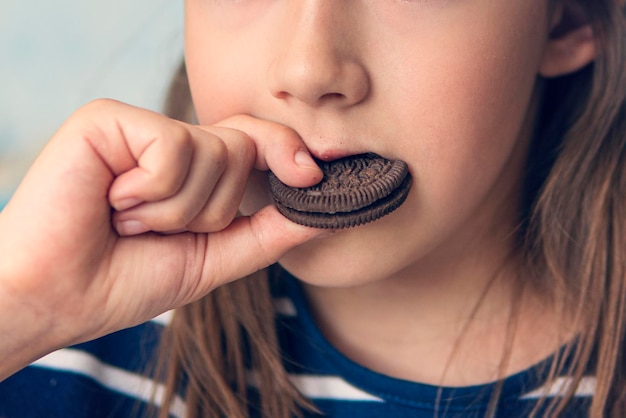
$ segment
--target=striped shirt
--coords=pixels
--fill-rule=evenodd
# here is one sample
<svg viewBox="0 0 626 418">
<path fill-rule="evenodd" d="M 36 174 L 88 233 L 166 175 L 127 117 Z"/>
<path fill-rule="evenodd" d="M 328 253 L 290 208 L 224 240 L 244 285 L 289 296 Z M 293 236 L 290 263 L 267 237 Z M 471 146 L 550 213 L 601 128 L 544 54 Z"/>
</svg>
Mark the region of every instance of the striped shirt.
<svg viewBox="0 0 626 418">
<path fill-rule="evenodd" d="M 363 418 L 384 417 L 409 418 L 484 417 L 495 383 L 457 388 L 439 387 L 392 378 L 366 369 L 340 353 L 325 339 L 313 321 L 300 285 L 294 278 L 286 276 L 274 290 L 279 338 L 285 357 L 285 366 L 294 385 L 328 417 L 340 418 L 355 417 Z M 142 417 L 149 402 L 160 402 L 162 388 L 157 384 L 154 397 L 154 382 L 146 377 L 145 370 L 156 349 L 160 334 L 169 321 L 170 314 L 165 314 L 142 325 L 115 333 L 91 342 L 53 352 L 0 383 L 0 418 L 69 417 L 103 418 L 116 417 Z M 565 376 L 549 384 L 544 383 L 547 361 L 503 380 L 496 418 L 526 417 L 541 396 L 555 397 L 571 381 Z M 588 375 L 577 388 L 576 395 L 564 417 L 584 418 L 595 386 L 595 379 Z M 184 417 L 185 399 L 177 398 L 171 411 L 171 417 Z M 305 417 L 320 416 L 306 412 Z"/>
</svg>

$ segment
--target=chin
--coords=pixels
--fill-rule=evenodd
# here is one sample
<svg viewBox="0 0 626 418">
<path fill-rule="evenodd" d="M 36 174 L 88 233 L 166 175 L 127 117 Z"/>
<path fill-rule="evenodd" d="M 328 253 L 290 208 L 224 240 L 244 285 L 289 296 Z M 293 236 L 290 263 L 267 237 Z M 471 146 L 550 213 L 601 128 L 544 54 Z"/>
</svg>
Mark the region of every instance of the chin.
<svg viewBox="0 0 626 418">
<path fill-rule="evenodd" d="M 279 260 L 279 264 L 291 274 L 306 283 L 316 286 L 345 288 L 366 285 L 398 275 L 422 256 L 427 249 L 429 239 L 416 232 L 419 223 L 415 220 L 416 208 L 407 202 L 395 212 L 376 221 L 352 228 L 337 230 L 334 234 L 309 241 L 291 250 Z"/>
<path fill-rule="evenodd" d="M 313 286 L 345 288 L 359 286 L 377 281 L 387 276 L 378 256 L 362 245 L 346 245 L 341 243 L 342 239 L 338 236 L 329 236 L 331 237 L 316 240 L 306 243 L 292 250 L 279 260 L 281 267 L 300 280 Z"/>
<path fill-rule="evenodd" d="M 283 263 L 282 261 L 278 263 L 292 275 L 302 282 L 312 286 L 328 288 L 351 288 L 361 286 L 371 282 L 366 277 L 355 275 L 353 271 L 348 274 L 344 274 L 345 272 L 334 269 L 316 268 L 312 269 L 304 268 L 300 265 L 292 266 L 288 263 Z M 371 281 L 377 281 L 375 279 Z"/>
</svg>

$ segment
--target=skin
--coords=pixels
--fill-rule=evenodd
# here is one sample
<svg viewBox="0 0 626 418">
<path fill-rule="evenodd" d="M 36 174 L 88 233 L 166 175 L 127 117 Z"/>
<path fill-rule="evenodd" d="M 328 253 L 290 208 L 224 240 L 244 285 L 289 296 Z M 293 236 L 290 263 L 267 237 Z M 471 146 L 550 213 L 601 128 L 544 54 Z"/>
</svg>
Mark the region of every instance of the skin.
<svg viewBox="0 0 626 418">
<path fill-rule="evenodd" d="M 539 87 L 536 82 L 547 42 L 550 23 L 547 3 L 541 0 L 522 2 L 456 1 L 358 1 L 350 2 L 310 1 L 287 2 L 261 1 L 186 1 L 187 66 L 198 116 L 202 124 L 211 124 L 231 114 L 247 114 L 294 128 L 314 156 L 327 160 L 368 151 L 407 161 L 416 182 L 404 206 L 380 221 L 299 246 L 280 259 L 281 264 L 304 282 L 314 310 L 327 337 L 345 354 L 378 371 L 402 378 L 455 385 L 478 383 L 498 377 L 513 284 L 520 274 L 509 258 L 514 251 L 513 238 L 524 159 L 532 128 Z M 517 348 L 509 373 L 527 366 L 552 351 L 555 341 L 548 338 L 537 346 Z M 248 191 L 241 208 L 249 214 L 268 203 L 264 188 L 257 182 Z M 459 346 L 460 333 L 488 282 L 498 273 L 500 277 L 481 303 L 479 324 L 470 327 Z M 552 314 L 535 299 L 528 296 L 524 310 L 542 312 L 528 316 L 520 328 L 529 330 Z M 460 349 L 451 363 L 452 348 Z"/>
<path fill-rule="evenodd" d="M 548 8 L 546 0 L 520 2 L 360 0 L 186 0 L 186 57 L 194 100 L 201 126 L 186 125 L 155 113 L 110 100 L 98 100 L 76 111 L 51 138 L 0 216 L 0 369 L 0 380 L 54 349 L 94 338 L 133 325 L 204 296 L 213 289 L 278 261 L 303 281 L 320 327 L 333 344 L 353 359 L 374 370 L 405 379 L 459 385 L 482 382 L 524 368 L 551 352 L 564 335 L 551 307 L 532 291 L 514 295 L 519 304 L 519 318 L 508 366 L 500 368 L 515 282 L 525 279 L 516 266 L 512 239 L 524 160 L 541 91 L 537 74 L 558 75 L 578 68 L 593 59 L 593 40 L 587 26 L 555 41 L 548 38 L 550 27 L 559 23 L 561 7 Z M 263 172 L 271 169 L 286 184 L 298 187 L 314 185 L 323 176 L 309 155 L 328 160 L 366 151 L 407 161 L 416 182 L 405 204 L 394 213 L 370 225 L 334 233 L 294 225 L 269 205 Z"/>
<path fill-rule="evenodd" d="M 453 2 L 357 2 L 352 6 L 321 1 L 305 1 L 295 5 L 269 1 L 218 2 L 191 0 L 187 2 L 187 63 L 200 123 L 211 124 L 233 114 L 248 114 L 288 126 L 297 132 L 313 155 L 327 159 L 369 151 L 406 160 L 417 182 L 405 206 L 384 221 L 338 234 L 331 240 L 301 248 L 280 261 L 302 279 L 324 285 L 352 285 L 398 274 L 415 275 L 427 256 L 433 266 L 451 258 L 449 254 L 488 231 L 511 230 L 523 157 L 532 119 L 527 116 L 548 27 L 545 1 L 534 1 L 515 7 L 485 1 Z M 493 240 L 491 247 L 501 246 L 502 233 Z M 386 262 L 377 261 L 372 255 L 379 253 Z M 262 36 L 266 41 L 250 42 Z"/>
<path fill-rule="evenodd" d="M 0 214 L 0 249 L 5 255 L 0 262 L 0 314 L 5 320 L 0 322 L 0 355 L 4 360 L 0 366 L 0 379 L 7 377 L 32 361 L 55 349 L 95 338 L 145 321 L 165 311 L 198 299 L 220 285 L 247 275 L 276 261 L 289 249 L 320 235 L 321 231 L 296 225 L 283 218 L 272 206 L 261 210 L 253 216 L 234 219 L 236 207 L 223 203 L 240 198 L 247 175 L 253 166 L 260 170 L 274 167 L 292 182 L 303 186 L 319 180 L 319 169 L 296 165 L 294 155 L 302 146 L 295 136 L 265 154 L 263 141 L 254 142 L 239 130 L 216 127 L 201 128 L 179 123 L 152 112 L 109 100 L 98 100 L 78 110 L 57 132 L 30 169 L 12 199 Z M 238 122 L 256 137 L 275 128 L 272 124 L 240 117 Z"/>
</svg>

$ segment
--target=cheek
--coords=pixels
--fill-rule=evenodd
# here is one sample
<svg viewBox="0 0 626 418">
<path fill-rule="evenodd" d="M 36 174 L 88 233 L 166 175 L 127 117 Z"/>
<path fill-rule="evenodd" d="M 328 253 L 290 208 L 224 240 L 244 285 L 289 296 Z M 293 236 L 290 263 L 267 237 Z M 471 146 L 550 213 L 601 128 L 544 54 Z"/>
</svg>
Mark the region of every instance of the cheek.
<svg viewBox="0 0 626 418">
<path fill-rule="evenodd" d="M 411 59 L 388 88 L 396 98 L 386 105 L 393 110 L 394 123 L 404 135 L 406 152 L 412 154 L 416 172 L 432 173 L 429 183 L 436 189 L 467 188 L 467 176 L 493 179 L 512 152 L 517 141 L 526 134 L 525 123 L 536 79 L 537 68 L 541 57 L 543 33 L 538 29 L 541 25 L 522 27 L 518 30 L 497 32 L 498 27 L 486 32 L 487 22 L 477 21 L 459 26 L 463 29 L 447 30 L 445 34 L 433 32 L 432 38 L 423 38 L 419 53 L 411 53 L 407 50 L 401 51 L 402 55 Z"/>
<path fill-rule="evenodd" d="M 252 85 L 246 87 L 246 83 L 250 78 L 239 77 L 234 73 L 233 66 L 237 66 L 239 60 L 231 59 L 210 60 L 201 56 L 197 59 L 187 59 L 187 68 L 192 96 L 195 107 L 200 124 L 209 125 L 216 123 L 232 115 L 246 113 L 254 90 Z"/>
<path fill-rule="evenodd" d="M 526 28 L 518 22 L 519 30 L 505 31 L 501 34 L 495 29 L 486 32 L 487 23 L 478 20 L 457 30 L 447 30 L 445 34 L 432 31 L 433 37 L 422 37 L 419 53 L 411 53 L 408 48 L 402 51 L 407 65 L 396 73 L 393 84 L 388 84 L 386 91 L 390 93 L 384 108 L 393 109 L 390 113 L 402 145 L 402 155 L 409 156 L 416 179 L 417 191 L 414 209 L 424 228 L 419 231 L 432 237 L 445 235 L 475 221 L 487 226 L 493 219 L 511 215 L 509 205 L 515 205 L 516 201 L 513 197 L 518 189 L 526 143 L 532 128 L 532 99 L 536 81 L 537 68 L 541 59 L 543 36 L 540 23 Z"/>
<path fill-rule="evenodd" d="M 210 17 L 208 12 L 203 15 L 202 9 L 188 7 L 186 25 L 185 58 L 193 100 L 200 123 L 206 125 L 213 124 L 232 115 L 248 113 L 253 102 L 259 95 L 259 71 L 250 70 L 261 60 L 260 51 L 251 50 L 248 46 L 249 41 L 241 31 L 224 31 L 220 24 Z"/>
</svg>

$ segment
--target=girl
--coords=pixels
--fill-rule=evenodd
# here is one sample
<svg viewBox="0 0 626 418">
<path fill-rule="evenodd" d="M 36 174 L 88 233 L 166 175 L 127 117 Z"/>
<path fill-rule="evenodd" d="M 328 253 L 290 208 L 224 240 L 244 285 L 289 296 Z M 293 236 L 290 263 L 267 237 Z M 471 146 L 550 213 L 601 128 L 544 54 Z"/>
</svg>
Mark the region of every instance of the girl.
<svg viewBox="0 0 626 418">
<path fill-rule="evenodd" d="M 161 416 L 302 416 L 417 417 L 626 416 L 626 390 L 623 341 L 626 316 L 625 241 L 625 41 L 623 4 L 617 0 L 529 0 L 521 2 L 466 1 L 326 0 L 186 0 L 186 66 L 198 127 L 112 101 L 96 101 L 77 111 L 55 135 L 0 216 L 0 306 L 2 321 L 0 415 L 123 416 L 146 411 L 129 406 L 129 397 L 147 400 L 134 383 L 155 341 L 140 346 L 140 339 L 161 338 L 160 366 L 150 374 L 157 382 L 152 400 Z M 310 155 L 325 161 L 365 152 L 406 160 L 415 181 L 406 203 L 389 216 L 361 227 L 333 232 L 296 226 L 279 215 L 266 195 L 265 171 L 271 170 L 288 185 L 306 188 L 323 177 Z M 89 340 L 139 323 L 183 304 L 161 336 L 153 322 L 46 356 L 29 368 L 18 370 L 54 349 Z M 71 379 L 69 372 L 90 375 L 94 380 Z M 98 373 L 76 360 L 100 367 Z M 28 404 L 18 396 L 28 390 Z"/>
</svg>

